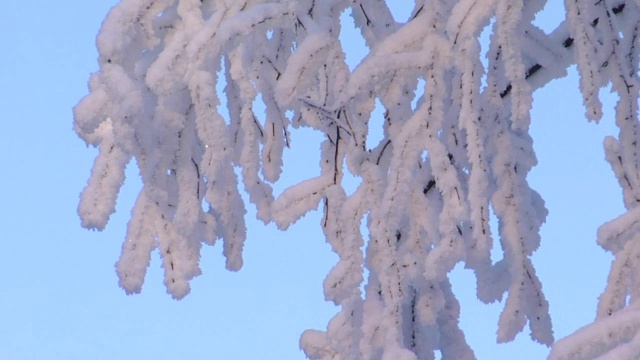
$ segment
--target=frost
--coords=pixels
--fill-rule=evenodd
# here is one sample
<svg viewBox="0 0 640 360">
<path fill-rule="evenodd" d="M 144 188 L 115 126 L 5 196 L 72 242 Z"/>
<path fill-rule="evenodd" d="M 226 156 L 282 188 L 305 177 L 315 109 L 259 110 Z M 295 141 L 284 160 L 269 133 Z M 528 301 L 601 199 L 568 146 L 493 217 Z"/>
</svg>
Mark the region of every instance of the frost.
<svg viewBox="0 0 640 360">
<path fill-rule="evenodd" d="M 497 341 L 510 341 L 528 325 L 532 339 L 550 346 L 555 343 L 547 301 L 531 259 L 541 242 L 539 230 L 548 215 L 542 199 L 526 180 L 529 172 L 537 163 L 529 128 L 533 92 L 577 64 L 588 119 L 599 120 L 602 112 L 598 92 L 609 83 L 620 98 L 615 110 L 620 136 L 605 139 L 605 154 L 622 189 L 627 212 L 599 228 L 598 243 L 616 256 L 594 323 L 553 345 L 553 359 L 625 358 L 638 352 L 638 259 L 640 255 L 640 172 L 638 108 L 638 2 L 618 0 L 591 2 L 565 0 L 566 20 L 548 34 L 531 23 L 546 1 L 501 0 L 417 1 L 406 22 L 398 22 L 384 0 L 281 0 L 123 0 L 108 13 L 97 39 L 100 70 L 91 76 L 88 95 L 74 108 L 74 131 L 99 152 L 78 208 L 83 227 L 102 230 L 113 212 L 128 162 L 135 159 L 143 185 L 134 206 L 116 272 L 126 293 L 140 293 L 153 250 L 161 254 L 166 290 L 177 300 L 190 293 L 190 280 L 199 275 L 201 245 L 213 245 L 221 238 L 227 268 L 235 271 L 243 267 L 242 250 L 246 239 L 245 206 L 241 193 L 245 191 L 260 220 L 286 229 L 314 208 L 323 210 L 322 231 L 339 259 L 324 281 L 325 298 L 341 307 L 325 331 L 307 330 L 299 344 L 310 359 L 433 359 L 440 353 L 444 359 L 474 359 L 458 322 L 460 308 L 447 274 L 461 262 L 477 276 L 477 297 L 485 303 L 505 299 L 497 330 Z M 323 135 L 317 174 L 274 195 L 272 190 L 282 176 L 285 147 L 295 151 L 296 128 L 306 127 Z M 346 64 L 349 44 L 343 43 L 341 14 L 349 14 L 368 51 L 358 64 Z M 345 166 L 359 185 L 350 195 L 342 188 Z M 490 252 L 499 243 L 504 259 L 492 263 Z M 484 28 L 493 30 L 488 44 L 479 44 Z M 499 227 L 493 230 L 488 218 L 494 210 Z"/>
</svg>

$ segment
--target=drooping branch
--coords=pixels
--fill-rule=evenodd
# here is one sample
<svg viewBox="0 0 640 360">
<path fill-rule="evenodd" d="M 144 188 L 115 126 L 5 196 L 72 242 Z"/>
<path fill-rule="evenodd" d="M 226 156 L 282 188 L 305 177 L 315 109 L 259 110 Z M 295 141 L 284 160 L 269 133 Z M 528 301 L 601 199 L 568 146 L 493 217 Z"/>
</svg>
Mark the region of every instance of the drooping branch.
<svg viewBox="0 0 640 360">
<path fill-rule="evenodd" d="M 553 42 L 558 40 L 558 38 L 562 40 L 561 43 L 562 47 L 566 49 L 571 49 L 574 44 L 574 39 L 568 33 L 566 22 L 562 22 L 547 38 L 548 42 Z M 528 79 L 535 75 L 540 76 L 539 72 L 543 72 L 547 69 L 539 63 L 534 64 L 529 66 L 525 73 L 525 78 Z M 611 8 L 612 14 L 617 15 L 621 14 L 626 6 L 625 2 L 621 2 Z M 503 98 L 509 95 L 512 89 L 512 85 L 508 84 L 505 89 L 500 92 L 500 96 Z M 537 87 L 542 87 L 549 81 L 557 77 L 554 77 L 545 79 L 538 83 Z M 560 63 L 555 66 L 563 66 L 566 68 L 574 63 L 572 61 Z M 598 26 L 599 18 L 597 17 L 591 21 L 591 26 L 595 27 Z"/>
<path fill-rule="evenodd" d="M 127 161 L 134 157 L 144 183 L 133 211 L 117 270 L 121 286 L 129 293 L 140 291 L 152 250 L 160 250 L 167 290 L 176 299 L 187 295 L 190 280 L 198 274 L 201 244 L 213 245 L 220 237 L 229 270 L 242 267 L 242 250 L 246 236 L 245 207 L 238 184 L 256 207 L 259 219 L 285 229 L 313 209 L 323 206 L 322 232 L 339 259 L 324 281 L 325 297 L 341 307 L 324 332 L 307 331 L 300 342 L 311 359 L 432 359 L 436 351 L 455 359 L 474 358 L 458 325 L 459 305 L 447 276 L 459 262 L 475 272 L 481 301 L 507 300 L 498 325 L 498 341 L 510 341 L 529 323 L 532 339 L 548 345 L 554 342 L 548 306 L 530 257 L 540 244 L 539 229 L 547 214 L 542 198 L 528 185 L 527 174 L 537 162 L 529 129 L 532 92 L 566 73 L 567 66 L 578 62 L 582 91 L 591 118 L 599 118 L 598 90 L 609 81 L 622 98 L 616 109 L 620 138 L 607 140 L 607 156 L 621 184 L 630 213 L 615 225 L 632 224 L 640 188 L 637 112 L 637 4 L 616 0 L 588 4 L 567 0 L 568 19 L 549 35 L 530 23 L 545 1 L 433 0 L 418 1 L 407 23 L 397 22 L 385 0 L 274 1 L 174 0 L 124 0 L 108 14 L 98 40 L 101 68 L 90 81 L 90 93 L 75 109 L 75 130 L 89 143 L 101 149 L 79 208 L 84 227 L 103 228 L 113 210 Z M 323 135 L 318 174 L 274 196 L 272 186 L 281 178 L 284 148 L 296 152 L 296 127 L 307 127 Z M 611 278 L 625 279 L 602 298 L 602 307 L 615 314 L 627 305 L 621 300 L 635 281 L 636 269 L 626 261 L 637 254 L 632 225 L 626 232 L 607 231 L 600 242 L 619 256 Z M 352 72 L 346 61 L 340 15 L 347 10 L 370 51 Z M 367 147 L 377 100 L 384 109 L 380 142 Z M 481 63 L 480 34 L 494 20 L 486 70 Z M 347 170 L 360 182 L 355 192 L 348 195 L 342 185 Z M 493 263 L 494 232 L 505 257 Z M 496 233 L 489 220 L 492 209 L 501 225 Z"/>
</svg>

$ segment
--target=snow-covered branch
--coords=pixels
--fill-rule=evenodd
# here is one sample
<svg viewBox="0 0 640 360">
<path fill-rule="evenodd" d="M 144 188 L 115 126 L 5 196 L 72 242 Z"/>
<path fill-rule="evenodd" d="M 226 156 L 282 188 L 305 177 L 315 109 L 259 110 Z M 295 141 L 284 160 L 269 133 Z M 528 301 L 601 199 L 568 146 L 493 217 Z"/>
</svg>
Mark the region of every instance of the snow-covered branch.
<svg viewBox="0 0 640 360">
<path fill-rule="evenodd" d="M 599 311 L 599 319 L 622 313 L 636 301 L 638 210 L 640 195 L 638 107 L 638 3 L 600 0 L 595 4 L 566 0 L 567 20 L 549 35 L 531 23 L 546 1 L 498 0 L 419 0 L 406 23 L 395 20 L 385 0 L 241 0 L 122 0 L 109 14 L 98 37 L 100 70 L 90 78 L 90 94 L 75 107 L 75 132 L 100 151 L 78 209 L 83 226 L 103 230 L 114 208 L 126 165 L 133 157 L 143 182 L 116 268 L 126 293 L 140 292 L 152 250 L 160 250 L 167 291 L 177 299 L 189 294 L 189 281 L 199 274 L 200 246 L 222 239 L 228 270 L 240 270 L 246 231 L 240 183 L 261 220 L 286 229 L 311 210 L 323 206 L 322 232 L 340 259 L 324 281 L 325 298 L 341 307 L 324 332 L 309 330 L 301 337 L 301 346 L 310 359 L 433 359 L 437 350 L 447 359 L 475 358 L 458 325 L 459 305 L 447 276 L 459 262 L 475 272 L 479 299 L 487 303 L 507 298 L 498 326 L 498 341 L 511 341 L 528 323 L 532 339 L 550 346 L 554 341 L 548 305 L 531 259 L 540 242 L 539 230 L 547 215 L 543 199 L 528 185 L 527 174 L 537 163 L 529 130 L 532 92 L 564 74 L 568 66 L 577 62 L 588 118 L 598 120 L 602 111 L 597 92 L 608 83 L 621 96 L 616 110 L 620 136 L 606 140 L 606 155 L 621 185 L 629 212 L 600 229 L 600 244 L 617 255 Z M 282 157 L 286 148 L 296 152 L 296 130 L 304 126 L 323 134 L 318 174 L 274 196 L 272 188 L 282 177 Z M 352 72 L 346 61 L 347 44 L 341 43 L 341 14 L 348 11 L 370 51 Z M 383 136 L 377 145 L 368 143 L 376 100 L 384 106 Z M 480 33 L 491 26 L 487 69 L 481 61 Z M 357 190 L 348 196 L 343 186 L 345 170 L 359 180 Z M 496 239 L 503 249 L 503 259 L 493 263 L 490 253 Z M 635 345 L 632 323 L 616 339 Z M 570 342 L 558 342 L 553 354 L 572 353 Z M 493 211 L 499 222 L 497 231 L 489 219 Z M 576 335 L 583 340 L 595 332 L 590 330 Z M 368 230 L 360 229 L 365 218 Z"/>
</svg>

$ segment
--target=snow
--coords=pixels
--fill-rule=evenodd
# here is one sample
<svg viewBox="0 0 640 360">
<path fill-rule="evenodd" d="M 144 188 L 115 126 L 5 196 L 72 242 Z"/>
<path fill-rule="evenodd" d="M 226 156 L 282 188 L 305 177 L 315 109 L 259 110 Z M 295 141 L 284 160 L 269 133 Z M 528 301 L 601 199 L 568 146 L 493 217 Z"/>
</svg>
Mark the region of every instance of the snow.
<svg viewBox="0 0 640 360">
<path fill-rule="evenodd" d="M 566 0 L 567 19 L 548 35 L 531 23 L 546 1 L 499 0 L 417 1 L 406 23 L 396 21 L 384 0 L 332 1 L 122 0 L 107 16 L 97 40 L 100 70 L 89 79 L 90 94 L 74 108 L 74 131 L 99 152 L 78 208 L 83 227 L 102 230 L 113 212 L 127 163 L 134 158 L 143 182 L 115 270 L 126 293 L 140 293 L 152 251 L 160 251 L 167 292 L 178 300 L 190 293 L 189 281 L 200 274 L 199 260 L 202 244 L 213 245 L 221 238 L 227 269 L 237 271 L 243 266 L 242 251 L 246 238 L 245 207 L 241 192 L 245 192 L 259 219 L 285 230 L 310 211 L 323 208 L 322 232 L 339 259 L 324 281 L 325 298 L 341 307 L 324 331 L 310 330 L 301 335 L 300 346 L 310 359 L 433 359 L 438 352 L 446 359 L 474 359 L 458 323 L 460 308 L 447 276 L 459 262 L 476 273 L 478 299 L 488 303 L 506 298 L 497 331 L 497 341 L 510 341 L 528 325 L 532 339 L 553 348 L 552 359 L 576 359 L 635 354 L 639 345 L 637 310 L 638 287 L 640 171 L 638 109 L 637 2 L 601 1 L 594 4 Z M 620 98 L 615 110 L 620 136 L 605 139 L 605 155 L 620 183 L 628 212 L 600 227 L 598 243 L 616 256 L 594 323 L 555 344 L 548 305 L 531 259 L 540 244 L 540 228 L 548 215 L 541 196 L 528 185 L 527 174 L 537 163 L 529 128 L 533 91 L 562 76 L 573 62 L 577 64 L 588 119 L 597 121 L 602 114 L 598 91 L 609 83 Z M 284 147 L 295 151 L 295 128 L 306 127 L 323 135 L 318 173 L 274 196 L 273 190 L 282 176 Z M 341 15 L 347 10 L 370 52 L 355 66 L 346 63 L 346 44 L 341 41 Z M 367 144 L 377 101 L 385 112 L 379 144 Z M 486 66 L 481 61 L 480 33 L 492 23 Z M 345 166 L 360 186 L 350 195 L 342 188 Z M 499 242 L 505 257 L 494 264 L 490 250 Z M 499 222 L 493 230 L 488 218 L 492 208 Z"/>
</svg>

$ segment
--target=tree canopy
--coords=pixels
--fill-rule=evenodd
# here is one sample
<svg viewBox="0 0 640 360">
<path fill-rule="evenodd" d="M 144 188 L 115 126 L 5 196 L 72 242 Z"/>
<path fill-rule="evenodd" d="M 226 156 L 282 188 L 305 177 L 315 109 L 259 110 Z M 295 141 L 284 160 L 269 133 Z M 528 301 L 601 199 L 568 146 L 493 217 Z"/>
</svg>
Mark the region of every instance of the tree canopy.
<svg viewBox="0 0 640 360">
<path fill-rule="evenodd" d="M 637 277 L 640 253 L 640 182 L 638 146 L 638 32 L 640 24 L 639 2 L 629 0 L 565 1 L 566 20 L 549 34 L 532 23 L 537 12 L 545 6 L 545 0 L 417 0 L 408 20 L 395 19 L 384 0 L 273 0 L 123 0 L 108 13 L 97 39 L 100 68 L 89 80 L 90 92 L 75 108 L 75 132 L 100 150 L 78 209 L 84 228 L 103 229 L 114 210 L 126 165 L 134 158 L 144 183 L 132 212 L 117 269 L 121 287 L 128 293 L 140 292 L 152 251 L 159 249 L 168 293 L 178 300 L 189 294 L 189 281 L 199 274 L 200 246 L 222 240 L 228 270 L 242 268 L 242 248 L 246 239 L 245 206 L 239 185 L 248 195 L 259 219 L 285 230 L 312 209 L 323 206 L 322 232 L 340 259 L 324 281 L 325 298 L 341 307 L 325 331 L 309 330 L 302 335 L 300 345 L 310 359 L 433 359 L 437 350 L 446 359 L 474 359 L 474 355 L 458 325 L 459 305 L 447 274 L 460 262 L 476 274 L 478 299 L 488 303 L 506 298 L 498 327 L 497 342 L 510 341 L 528 325 L 532 340 L 552 346 L 552 359 L 632 358 L 640 346 Z M 607 287 L 600 299 L 595 323 L 555 343 L 546 299 L 530 258 L 541 242 L 539 230 L 547 215 L 543 199 L 529 184 L 526 176 L 537 161 L 529 132 L 533 91 L 564 75 L 571 64 L 577 64 L 587 120 L 598 121 L 603 113 L 597 92 L 607 85 L 620 97 L 615 109 L 619 136 L 605 139 L 605 154 L 621 187 L 627 212 L 600 227 L 597 243 L 615 255 Z M 281 177 L 285 147 L 295 151 L 295 130 L 303 126 L 323 134 L 319 174 L 274 195 L 273 186 Z M 369 51 L 353 71 L 346 61 L 339 16 L 348 10 Z M 384 108 L 380 142 L 370 142 L 373 111 L 378 101 Z M 356 191 L 348 195 L 342 184 L 346 171 L 359 180 Z M 504 258 L 492 262 L 490 252 L 499 242 Z M 492 32 L 484 53 L 479 37 L 486 28 Z M 496 229 L 488 220 L 494 213 L 499 223 Z"/>
</svg>

